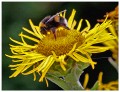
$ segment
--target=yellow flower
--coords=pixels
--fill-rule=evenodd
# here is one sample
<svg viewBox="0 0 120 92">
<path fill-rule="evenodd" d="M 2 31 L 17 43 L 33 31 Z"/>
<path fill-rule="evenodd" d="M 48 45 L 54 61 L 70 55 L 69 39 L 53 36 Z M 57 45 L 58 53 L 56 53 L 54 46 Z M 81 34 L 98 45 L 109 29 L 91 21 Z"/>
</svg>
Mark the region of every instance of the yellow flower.
<svg viewBox="0 0 120 92">
<path fill-rule="evenodd" d="M 110 33 L 116 37 L 117 38 L 110 41 L 106 41 L 102 43 L 107 46 L 112 46 L 114 47 L 110 49 L 112 52 L 112 56 L 115 60 L 117 64 L 118 62 L 118 6 L 116 6 L 114 10 L 108 13 L 107 12 L 105 16 L 104 14 L 104 17 L 108 16 L 108 20 L 112 20 L 112 22 L 111 26 L 108 27 L 108 30 L 107 30 L 103 32 L 107 32 Z M 103 20 L 105 19 L 101 19 L 97 21 L 102 22 L 105 21 Z M 110 57 L 109 60 L 111 63 L 114 62 Z M 111 62 L 111 60 L 112 60 L 112 61 Z"/>
<path fill-rule="evenodd" d="M 102 90 L 118 90 L 118 80 L 114 81 L 112 81 L 108 83 L 104 84 L 106 83 L 102 83 L 102 80 L 103 72 L 100 72 L 99 75 L 98 79 L 99 83 L 99 88 L 97 89 Z"/>
<path fill-rule="evenodd" d="M 101 24 L 96 24 L 94 28 L 90 29 L 90 24 L 87 19 L 86 21 L 87 27 L 85 27 L 82 31 L 81 28 L 83 19 L 80 20 L 78 24 L 77 28 L 75 28 L 76 24 L 76 20 L 74 20 L 74 17 L 76 12 L 73 8 L 73 10 L 69 19 L 68 20 L 68 28 L 69 26 L 70 30 L 63 28 L 62 27 L 57 29 L 56 35 L 56 39 L 55 41 L 53 33 L 50 32 L 49 34 L 45 35 L 41 34 L 40 29 L 40 27 L 33 24 L 33 23 L 30 18 L 29 22 L 33 31 L 23 27 L 23 30 L 31 35 L 25 35 L 22 31 L 19 35 L 21 38 L 22 42 L 18 41 L 15 40 L 10 37 L 10 40 L 17 44 L 15 45 L 11 45 L 10 43 L 10 48 L 13 55 L 5 55 L 8 57 L 14 59 L 12 60 L 13 64 L 8 66 L 12 68 L 10 69 L 15 71 L 10 77 L 10 78 L 18 76 L 19 74 L 28 75 L 33 73 L 34 77 L 34 80 L 36 80 L 36 74 L 37 72 L 40 76 L 39 82 L 42 82 L 45 77 L 45 79 L 47 83 L 45 76 L 49 71 L 53 64 L 58 63 L 59 63 L 64 72 L 65 70 L 66 72 L 66 67 L 67 63 L 65 60 L 66 57 L 70 57 L 71 58 L 76 62 L 82 62 L 90 64 L 92 67 L 94 69 L 96 62 L 92 61 L 91 57 L 90 57 L 92 53 L 98 53 L 103 52 L 111 48 L 111 46 L 102 46 L 94 45 L 100 43 L 101 43 L 108 40 L 115 39 L 115 37 L 108 33 L 101 34 L 105 31 L 105 29 L 109 27 L 111 23 L 111 21 L 107 21 L 107 19 Z M 31 41 L 35 42 L 35 44 L 29 45 L 24 39 L 24 38 L 28 39 Z M 64 12 L 64 15 L 60 14 L 60 16 L 65 17 L 65 13 L 67 12 Z"/>
<path fill-rule="evenodd" d="M 99 83 L 98 90 L 118 90 L 118 80 L 114 81 L 109 81 L 111 82 L 104 84 L 106 83 L 101 82 L 104 80 L 102 80 L 103 76 L 103 72 L 100 72 L 98 76 L 98 81 Z M 85 74 L 84 83 L 83 81 L 83 86 L 86 90 L 90 90 L 91 89 L 87 88 L 87 86 L 89 79 L 89 74 L 87 74 L 89 73 Z"/>
<path fill-rule="evenodd" d="M 108 29 L 108 30 L 105 31 L 109 33 L 110 33 L 116 37 L 117 38 L 110 41 L 103 42 L 104 45 L 107 46 L 112 46 L 114 47 L 109 49 L 112 51 L 112 56 L 115 60 L 115 61 L 118 65 L 118 30 L 115 30 L 115 26 L 111 25 Z M 110 57 L 109 60 L 111 60 Z M 113 62 L 114 62 L 114 61 L 113 60 Z"/>
</svg>

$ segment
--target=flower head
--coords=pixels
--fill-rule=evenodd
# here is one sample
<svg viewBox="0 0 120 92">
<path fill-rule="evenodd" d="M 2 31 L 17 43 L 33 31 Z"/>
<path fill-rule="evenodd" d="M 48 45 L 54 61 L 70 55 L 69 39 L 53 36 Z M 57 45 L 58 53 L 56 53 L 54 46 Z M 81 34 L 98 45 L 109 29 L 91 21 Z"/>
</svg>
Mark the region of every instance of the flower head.
<svg viewBox="0 0 120 92">
<path fill-rule="evenodd" d="M 98 90 L 118 90 L 118 80 L 115 81 L 111 81 L 107 83 L 103 83 L 103 72 L 100 72 L 98 76 L 98 84 L 99 82 Z M 89 79 L 89 74 L 87 74 L 89 73 L 85 74 L 84 82 L 83 83 L 83 87 L 87 90 L 91 90 L 88 88 L 87 87 Z"/>
<path fill-rule="evenodd" d="M 114 81 L 110 81 L 109 83 L 102 83 L 103 72 L 100 72 L 98 78 L 99 84 L 99 88 L 97 89 L 102 90 L 118 90 L 118 80 Z"/>
<path fill-rule="evenodd" d="M 104 14 L 104 17 L 108 16 L 108 20 L 112 20 L 112 22 L 111 26 L 108 27 L 108 30 L 107 30 L 103 32 L 107 32 L 110 33 L 116 37 L 117 38 L 110 41 L 103 42 L 104 45 L 108 46 L 112 46 L 114 47 L 110 49 L 112 52 L 112 56 L 114 59 L 114 60 L 113 61 L 110 57 L 109 60 L 111 63 L 114 62 L 115 59 L 116 64 L 117 62 L 118 64 L 118 6 L 116 6 L 114 10 L 110 12 L 107 12 L 105 16 Z M 100 19 L 97 21 L 102 22 L 104 21 L 104 19 Z"/>
<path fill-rule="evenodd" d="M 49 71 L 53 64 L 58 63 L 61 67 L 63 71 L 66 71 L 66 67 L 67 63 L 65 59 L 66 59 L 66 57 L 72 58 L 75 62 L 82 62 L 90 64 L 92 67 L 94 69 L 96 62 L 94 62 L 91 58 L 91 54 L 94 53 L 98 53 L 103 52 L 111 48 L 111 46 L 99 46 L 95 44 L 101 43 L 108 40 L 114 39 L 116 38 L 112 35 L 108 33 L 103 33 L 107 27 L 111 26 L 111 20 L 107 21 L 107 19 L 101 24 L 96 24 L 94 28 L 90 29 L 90 24 L 88 20 L 85 20 L 87 27 L 85 27 L 82 31 L 81 28 L 83 19 L 80 20 L 78 24 L 77 28 L 75 28 L 77 22 L 74 19 L 74 17 L 76 12 L 73 8 L 73 10 L 69 19 L 68 20 L 68 28 L 69 26 L 70 30 L 68 30 L 62 27 L 58 28 L 56 32 L 56 41 L 52 32 L 49 32 L 47 35 L 43 35 L 40 31 L 40 27 L 33 24 L 33 23 L 30 18 L 29 22 L 31 26 L 32 30 L 32 31 L 27 29 L 27 28 L 22 27 L 24 28 L 22 29 L 31 35 L 25 35 L 25 34 L 21 32 L 19 35 L 21 38 L 22 42 L 10 38 L 10 40 L 17 44 L 15 45 L 11 45 L 10 43 L 10 48 L 13 55 L 5 55 L 8 57 L 12 58 L 13 60 L 12 59 L 13 64 L 8 66 L 13 70 L 15 71 L 10 77 L 10 78 L 18 76 L 20 74 L 26 75 L 31 74 L 33 73 L 34 77 L 34 80 L 36 80 L 36 74 L 37 72 L 40 76 L 39 82 L 40 81 L 41 83 L 45 77 L 45 81 L 46 80 L 45 76 Z M 23 39 L 28 39 L 31 41 L 35 42 L 35 44 L 30 45 Z M 63 13 L 65 14 L 60 14 L 60 16 L 64 17 L 65 19 L 65 15 L 66 12 Z"/>
</svg>

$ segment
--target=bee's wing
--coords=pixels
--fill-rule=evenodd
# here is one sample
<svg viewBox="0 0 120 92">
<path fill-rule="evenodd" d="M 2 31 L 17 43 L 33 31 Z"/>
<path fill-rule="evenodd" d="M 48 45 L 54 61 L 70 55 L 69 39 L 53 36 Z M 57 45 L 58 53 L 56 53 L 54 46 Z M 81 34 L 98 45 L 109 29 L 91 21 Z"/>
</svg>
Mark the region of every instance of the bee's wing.
<svg viewBox="0 0 120 92">
<path fill-rule="evenodd" d="M 54 21 L 53 20 L 56 15 L 53 15 L 53 16 L 49 18 L 46 22 L 47 23 L 52 22 L 50 21 Z"/>
<path fill-rule="evenodd" d="M 40 22 L 45 23 L 51 18 L 51 16 L 47 16 Z"/>
</svg>

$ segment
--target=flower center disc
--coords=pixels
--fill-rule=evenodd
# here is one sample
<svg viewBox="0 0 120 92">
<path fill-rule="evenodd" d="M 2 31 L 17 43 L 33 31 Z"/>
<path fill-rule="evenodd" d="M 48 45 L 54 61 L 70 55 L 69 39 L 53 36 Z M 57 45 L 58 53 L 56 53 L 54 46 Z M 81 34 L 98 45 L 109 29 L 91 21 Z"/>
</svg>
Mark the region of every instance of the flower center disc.
<svg viewBox="0 0 120 92">
<path fill-rule="evenodd" d="M 48 56 L 52 54 L 51 50 L 52 52 L 53 50 L 56 54 L 58 56 L 68 53 L 73 47 L 74 44 L 77 43 L 77 47 L 81 45 L 83 43 L 84 39 L 84 38 L 81 34 L 81 33 L 75 30 L 71 30 L 62 29 L 58 30 L 56 32 L 56 39 L 55 39 L 53 34 L 51 31 L 50 34 L 47 34 L 46 37 L 45 37 L 41 40 L 40 41 L 37 48 L 36 49 L 37 52 L 42 54 L 46 56 Z"/>
</svg>

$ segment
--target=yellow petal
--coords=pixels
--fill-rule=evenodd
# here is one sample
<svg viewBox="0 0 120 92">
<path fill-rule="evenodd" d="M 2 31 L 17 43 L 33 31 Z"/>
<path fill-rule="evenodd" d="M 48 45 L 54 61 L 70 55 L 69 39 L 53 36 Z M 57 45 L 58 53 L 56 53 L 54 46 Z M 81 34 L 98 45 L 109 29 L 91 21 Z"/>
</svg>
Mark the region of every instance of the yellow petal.
<svg viewBox="0 0 120 92">
<path fill-rule="evenodd" d="M 21 33 L 21 34 L 18 35 L 21 36 L 33 41 L 39 43 L 39 40 L 36 39 L 32 37 L 25 35 Z"/>
<path fill-rule="evenodd" d="M 9 37 L 11 41 L 12 41 L 20 45 L 24 45 L 24 44 L 11 38 L 12 37 Z"/>
<path fill-rule="evenodd" d="M 41 83 L 43 80 L 43 79 L 48 71 L 50 67 L 51 67 L 54 62 L 53 58 L 49 65 L 46 69 L 45 68 L 43 72 L 42 70 L 42 75 L 39 80 Z"/>
<path fill-rule="evenodd" d="M 84 84 L 83 82 L 83 87 L 86 88 L 88 83 L 89 77 L 88 72 L 86 75 L 85 73 Z"/>
<path fill-rule="evenodd" d="M 73 30 L 77 22 L 75 21 L 77 20 L 74 20 L 72 26 L 71 25 L 71 30 Z"/>
<path fill-rule="evenodd" d="M 76 11 L 74 8 L 68 20 L 68 27 L 71 28 L 72 22 L 73 22 Z"/>
<path fill-rule="evenodd" d="M 82 18 L 79 22 L 77 29 L 77 31 L 80 31 L 82 24 L 83 19 Z"/>
</svg>

